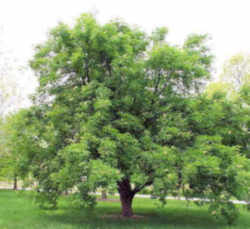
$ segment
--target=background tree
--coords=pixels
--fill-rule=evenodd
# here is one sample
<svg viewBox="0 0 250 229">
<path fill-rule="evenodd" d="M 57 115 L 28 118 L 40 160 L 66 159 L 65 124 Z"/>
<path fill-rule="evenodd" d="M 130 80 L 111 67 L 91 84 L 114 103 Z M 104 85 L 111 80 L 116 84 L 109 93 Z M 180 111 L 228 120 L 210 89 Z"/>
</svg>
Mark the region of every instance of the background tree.
<svg viewBox="0 0 250 229">
<path fill-rule="evenodd" d="M 17 80 L 15 76 L 15 71 L 17 71 L 18 66 L 12 57 L 8 55 L 6 50 L 4 49 L 3 45 L 1 45 L 0 50 L 0 116 L 2 117 L 10 111 L 14 110 L 18 107 L 20 107 L 20 103 L 22 103 L 22 99 L 23 97 L 20 89 L 18 86 Z"/>
<path fill-rule="evenodd" d="M 238 192 L 242 187 L 238 181 L 239 172 L 235 168 L 235 161 L 241 166 L 239 170 L 245 171 L 247 160 L 233 142 L 224 139 L 223 130 L 212 130 L 217 120 L 224 129 L 224 123 L 217 114 L 222 108 L 205 98 L 197 99 L 194 92 L 200 89 L 210 74 L 211 54 L 206 45 L 206 36 L 191 35 L 181 47 L 165 42 L 166 29 L 157 29 L 150 37 L 138 28 L 131 27 L 120 21 L 113 21 L 101 26 L 91 15 L 82 15 L 73 27 L 61 24 L 51 31 L 47 42 L 38 46 L 31 65 L 39 80 L 39 87 L 34 97 L 34 106 L 27 111 L 22 120 L 22 128 L 16 128 L 16 135 L 24 139 L 18 142 L 17 148 L 22 150 L 21 159 L 21 171 L 31 172 L 38 183 L 39 195 L 44 204 L 47 199 L 54 207 L 58 196 L 66 190 L 77 188 L 76 196 L 89 205 L 94 204 L 94 197 L 89 194 L 101 187 L 110 190 L 117 189 L 120 195 L 123 216 L 129 217 L 133 216 L 132 201 L 136 193 L 148 186 L 152 186 L 152 191 L 163 203 L 167 194 L 177 194 L 180 189 L 187 188 L 183 193 L 188 196 L 192 194 L 211 198 L 210 207 L 220 208 L 220 212 L 230 220 L 235 217 L 235 209 L 230 200 L 231 196 L 239 197 Z M 201 175 L 207 175 L 203 185 Z M 205 107 L 209 114 L 202 112 Z M 226 165 L 222 158 L 228 159 Z"/>
<path fill-rule="evenodd" d="M 13 182 L 13 189 L 17 191 L 18 185 L 17 183 L 18 179 L 18 165 L 20 166 L 19 162 L 19 158 L 21 155 L 20 148 L 17 149 L 18 141 L 23 141 L 23 139 L 16 135 L 16 133 L 21 134 L 21 129 L 17 129 L 20 124 L 22 123 L 22 119 L 21 112 L 18 113 L 10 115 L 3 120 L 0 127 L 1 132 L 0 137 L 0 145 L 1 151 L 0 158 L 1 156 L 0 165 L 0 178 L 6 182 L 12 180 Z"/>
<path fill-rule="evenodd" d="M 245 92 L 247 87 L 249 87 L 250 83 L 250 56 L 246 54 L 241 54 L 241 53 L 233 56 L 228 60 L 224 63 L 223 70 L 222 74 L 220 75 L 218 80 L 214 82 L 212 82 L 207 86 L 206 91 L 210 96 L 217 92 L 225 92 L 227 95 L 229 99 L 237 99 L 240 95 L 242 86 L 243 87 L 245 87 Z"/>
<path fill-rule="evenodd" d="M 0 177 L 6 181 L 6 179 L 14 179 L 14 189 L 18 188 L 17 187 L 17 179 L 13 172 L 12 165 L 15 160 L 11 157 L 11 153 L 9 151 L 8 146 L 6 149 L 6 138 L 8 138 L 8 134 L 6 132 L 5 127 L 6 122 L 5 118 L 8 113 L 16 111 L 23 105 L 24 97 L 20 87 L 18 84 L 17 73 L 21 74 L 20 68 L 17 63 L 11 55 L 9 55 L 9 51 L 6 50 L 2 41 L 0 41 L 0 147 Z"/>
<path fill-rule="evenodd" d="M 224 94 L 229 102 L 235 105 L 232 106 L 236 113 L 233 114 L 229 112 L 230 116 L 226 119 L 231 120 L 227 127 L 230 126 L 234 127 L 229 133 L 234 139 L 234 144 L 238 144 L 241 148 L 247 158 L 250 158 L 250 147 L 249 143 L 250 135 L 250 106 L 249 108 L 250 100 L 250 77 L 249 73 L 250 65 L 249 56 L 245 54 L 239 54 L 234 56 L 227 61 L 224 66 L 224 70 L 219 82 L 210 83 L 206 90 L 209 96 L 212 97 Z M 249 202 L 250 196 L 250 190 L 249 179 L 242 179 L 242 184 L 244 184 L 246 188 L 244 192 L 244 199 Z M 248 203 L 248 209 L 250 209 L 250 205 Z M 235 128 L 237 125 L 237 131 Z M 229 117 L 233 117 L 233 119 Z"/>
<path fill-rule="evenodd" d="M 224 65 L 223 72 L 220 77 L 222 81 L 223 81 L 229 84 L 234 90 L 239 91 L 242 85 L 246 84 L 250 84 L 250 56 L 247 54 L 241 54 L 241 53 L 233 56 L 228 60 L 226 61 Z"/>
</svg>

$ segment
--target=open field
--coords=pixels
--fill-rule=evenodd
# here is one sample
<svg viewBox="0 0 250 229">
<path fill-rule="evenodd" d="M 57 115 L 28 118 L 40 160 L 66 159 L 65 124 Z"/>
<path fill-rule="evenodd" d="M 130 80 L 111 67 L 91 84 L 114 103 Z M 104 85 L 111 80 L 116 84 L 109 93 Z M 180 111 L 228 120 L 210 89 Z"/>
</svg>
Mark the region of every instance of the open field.
<svg viewBox="0 0 250 229">
<path fill-rule="evenodd" d="M 170 200 L 165 208 L 161 208 L 156 200 L 136 198 L 134 202 L 134 210 L 136 215 L 141 216 L 135 219 L 120 219 L 117 216 L 120 211 L 120 203 L 116 201 L 98 202 L 97 208 L 92 211 L 87 209 L 81 210 L 70 207 L 69 201 L 66 197 L 60 201 L 58 210 L 41 210 L 35 204 L 31 192 L 17 192 L 4 190 L 0 190 L 0 229 L 7 229 L 76 229 L 105 228 L 109 229 L 116 228 L 129 229 L 127 228 L 140 229 L 160 228 L 179 229 L 246 229 L 250 228 L 250 212 L 245 211 L 241 205 L 241 215 L 235 225 L 231 226 L 226 225 L 225 221 L 221 219 L 217 220 L 208 214 L 206 207 L 199 208 L 193 204 L 186 205 L 184 201 Z"/>
</svg>

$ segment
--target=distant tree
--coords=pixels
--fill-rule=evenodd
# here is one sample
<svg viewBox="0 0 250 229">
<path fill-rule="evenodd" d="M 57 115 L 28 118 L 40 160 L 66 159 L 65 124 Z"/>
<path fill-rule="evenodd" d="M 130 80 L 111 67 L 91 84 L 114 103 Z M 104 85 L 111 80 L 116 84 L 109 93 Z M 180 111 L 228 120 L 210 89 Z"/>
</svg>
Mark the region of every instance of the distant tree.
<svg viewBox="0 0 250 229">
<path fill-rule="evenodd" d="M 5 181 L 13 180 L 13 189 L 16 190 L 17 188 L 17 180 L 16 163 L 17 161 L 12 151 L 14 147 L 13 148 L 13 144 L 11 148 L 7 145 L 11 142 L 7 139 L 10 137 L 10 133 L 6 128 L 7 126 L 5 120 L 2 119 L 0 125 L 0 150 L 1 148 L 0 155 L 0 181 L 1 179 Z"/>
<path fill-rule="evenodd" d="M 5 49 L 3 41 L 0 40 L 0 116 L 2 117 L 8 113 L 8 112 L 18 110 L 16 109 L 20 108 L 23 103 L 23 93 L 17 81 L 17 74 L 21 74 L 20 69 L 21 69 L 14 58 L 10 55 L 9 56 L 9 51 Z"/>
<path fill-rule="evenodd" d="M 244 84 L 241 88 L 240 93 L 239 91 L 240 97 L 240 99 L 243 104 L 248 104 L 246 105 L 250 106 L 250 83 L 248 83 Z"/>
<path fill-rule="evenodd" d="M 244 54 L 236 54 L 224 63 L 222 74 L 219 77 L 217 81 L 211 82 L 207 86 L 206 91 L 211 97 L 214 93 L 219 92 L 225 92 L 228 98 L 233 99 L 237 99 L 243 91 L 241 90 L 244 86 L 245 90 L 244 91 L 249 87 L 250 83 L 250 55 Z"/>
<path fill-rule="evenodd" d="M 229 90 L 230 91 L 230 95 L 229 97 L 233 96 L 232 95 L 232 84 L 227 83 L 222 81 L 216 81 L 214 82 L 210 82 L 207 86 L 205 91 L 210 99 L 213 95 L 214 97 L 214 94 L 219 93 L 223 93 L 227 95 L 228 95 Z"/>
<path fill-rule="evenodd" d="M 240 172 L 247 171 L 248 161 L 243 152 L 245 137 L 238 138 L 244 131 L 237 125 L 232 124 L 235 113 L 232 105 L 223 99 L 200 97 L 195 92 L 200 90 L 210 74 L 211 54 L 206 45 L 206 36 L 193 35 L 188 37 L 183 46 L 179 47 L 165 41 L 166 29 L 157 29 L 150 37 L 139 29 L 118 21 L 113 21 L 101 26 L 91 15 L 82 15 L 73 28 L 62 23 L 51 31 L 47 42 L 38 46 L 31 66 L 39 79 L 39 87 L 34 97 L 34 106 L 23 112 L 23 116 L 11 137 L 20 156 L 20 172 L 32 174 L 38 183 L 39 195 L 44 204 L 47 201 L 54 206 L 59 195 L 67 190 L 76 189 L 75 197 L 79 197 L 82 202 L 88 205 L 94 205 L 94 197 L 89 194 L 101 187 L 107 190 L 117 190 L 120 195 L 123 216 L 129 217 L 133 216 L 132 203 L 135 194 L 148 186 L 152 186 L 152 193 L 164 202 L 166 195 L 177 195 L 180 189 L 185 196 L 197 196 L 211 199 L 210 209 L 213 214 L 222 214 L 231 222 L 235 219 L 237 210 L 230 200 L 231 197 L 241 198 L 240 191 L 244 189 L 238 179 Z M 242 149 L 237 146 L 242 144 Z"/>
<path fill-rule="evenodd" d="M 247 84 L 245 83 L 250 84 L 250 55 L 244 54 L 239 54 L 232 56 L 229 60 L 225 62 L 223 70 L 223 72 L 220 77 L 222 81 L 230 84 L 234 90 L 239 91 L 242 85 Z"/>
<path fill-rule="evenodd" d="M 10 112 L 15 111 L 22 106 L 23 98 L 23 94 L 17 82 L 16 73 L 19 72 L 18 66 L 14 60 L 8 53 L 5 49 L 4 45 L 2 41 L 0 41 L 0 156 L 1 160 L 0 161 L 0 177 L 5 177 L 5 179 L 14 178 L 14 189 L 17 189 L 17 184 L 16 175 L 13 174 L 12 164 L 13 159 L 5 144 L 8 136 L 4 129 L 5 123 L 5 116 Z"/>
<path fill-rule="evenodd" d="M 250 145 L 249 141 L 250 137 L 250 75 L 250 56 L 245 54 L 237 54 L 232 57 L 225 63 L 224 67 L 223 72 L 220 77 L 219 81 L 210 83 L 206 89 L 206 91 L 209 97 L 215 97 L 223 94 L 228 98 L 226 99 L 234 105 L 230 108 L 234 110 L 234 115 L 230 111 L 227 119 L 230 122 L 225 125 L 227 129 L 230 125 L 232 127 L 230 131 L 230 138 L 228 135 L 227 139 L 234 139 L 233 142 L 234 144 L 239 146 L 244 155 L 248 158 L 250 158 Z M 244 192 L 242 191 L 244 197 L 242 198 L 249 202 L 250 198 L 250 188 L 249 179 L 243 175 L 241 178 L 241 183 L 246 187 Z M 246 206 L 250 209 L 250 203 Z M 223 109 L 228 110 L 228 107 Z"/>
</svg>

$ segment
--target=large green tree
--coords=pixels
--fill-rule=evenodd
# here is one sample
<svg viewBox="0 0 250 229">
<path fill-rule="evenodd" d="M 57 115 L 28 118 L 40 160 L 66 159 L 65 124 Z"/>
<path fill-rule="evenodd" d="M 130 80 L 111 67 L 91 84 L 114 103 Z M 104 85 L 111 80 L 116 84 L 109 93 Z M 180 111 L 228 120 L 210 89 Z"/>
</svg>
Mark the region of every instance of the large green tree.
<svg viewBox="0 0 250 229">
<path fill-rule="evenodd" d="M 237 194 L 242 187 L 237 179 L 236 160 L 244 170 L 247 160 L 236 146 L 238 144 L 226 139 L 223 132 L 214 130 L 216 121 L 220 124 L 221 128 L 225 128 L 222 118 L 216 113 L 217 109 L 222 112 L 222 108 L 205 99 L 195 98 L 210 74 L 211 55 L 206 45 L 206 36 L 190 35 L 182 46 L 172 45 L 164 40 L 168 31 L 163 27 L 148 35 L 136 27 L 132 27 L 120 21 L 114 21 L 101 25 L 90 15 L 82 15 L 73 27 L 61 24 L 51 31 L 47 42 L 38 46 L 31 65 L 39 80 L 39 87 L 34 97 L 34 106 L 26 111 L 19 128 L 22 135 L 15 131 L 14 140 L 18 135 L 25 140 L 17 142 L 17 147 L 22 149 L 21 170 L 25 172 L 31 172 L 38 183 L 39 194 L 43 201 L 48 200 L 55 205 L 57 197 L 66 190 L 74 189 L 75 193 L 85 203 L 92 204 L 94 199 L 90 194 L 100 187 L 119 191 L 122 208 L 122 215 L 129 217 L 133 215 L 132 202 L 134 195 L 150 185 L 153 193 L 163 201 L 167 194 L 175 194 L 182 189 L 186 196 L 195 195 L 211 198 L 211 210 L 216 205 L 226 217 L 235 211 L 229 199 Z M 208 112 L 203 112 L 204 106 Z"/>
</svg>

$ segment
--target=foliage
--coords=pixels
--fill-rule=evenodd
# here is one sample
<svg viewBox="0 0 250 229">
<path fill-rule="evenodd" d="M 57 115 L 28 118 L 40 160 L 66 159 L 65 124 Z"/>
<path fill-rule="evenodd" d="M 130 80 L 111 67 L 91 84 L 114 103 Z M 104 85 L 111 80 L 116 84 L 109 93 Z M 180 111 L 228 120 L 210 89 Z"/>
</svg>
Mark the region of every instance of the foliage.
<svg viewBox="0 0 250 229">
<path fill-rule="evenodd" d="M 210 74 L 211 55 L 206 45 L 206 36 L 194 35 L 189 36 L 183 46 L 172 45 L 165 41 L 166 29 L 158 29 L 150 35 L 119 21 L 112 21 L 102 26 L 90 15 L 82 15 L 73 27 L 61 24 L 51 31 L 47 42 L 38 46 L 31 65 L 39 80 L 39 87 L 34 97 L 34 106 L 23 112 L 13 135 L 13 143 L 17 139 L 15 146 L 20 154 L 19 168 L 22 174 L 32 174 L 38 183 L 39 194 L 44 204 L 47 199 L 54 207 L 59 195 L 68 190 L 74 190 L 80 199 L 93 206 L 95 200 L 89 195 L 100 187 L 119 192 L 124 216 L 132 216 L 132 201 L 135 194 L 148 186 L 152 186 L 152 193 L 163 201 L 165 196 L 171 194 L 177 195 L 180 191 L 186 196 L 197 196 L 210 199 L 211 213 L 218 215 L 217 209 L 231 223 L 236 215 L 235 206 L 230 203 L 231 197 L 241 198 L 244 188 L 240 181 L 243 176 L 249 182 L 248 166 L 249 162 L 246 156 L 248 153 L 246 140 L 249 134 L 244 128 L 245 116 L 241 119 L 239 106 L 232 104 L 219 94 L 211 98 L 197 95 Z"/>
<path fill-rule="evenodd" d="M 233 56 L 228 60 L 226 61 L 224 65 L 223 72 L 220 77 L 222 81 L 229 83 L 232 87 L 231 90 L 234 90 L 239 91 L 242 85 L 249 84 L 250 82 L 250 56 L 247 54 L 245 54 L 240 53 Z"/>
<path fill-rule="evenodd" d="M 14 114 L 10 114 L 3 119 L 2 121 L 0 130 L 1 130 L 0 140 L 1 152 L 0 157 L 1 155 L 0 166 L 0 178 L 7 180 L 14 180 L 14 182 L 16 182 L 17 174 L 20 174 L 20 170 L 19 172 L 18 168 L 21 167 L 21 160 L 22 155 L 21 153 L 24 149 L 20 148 L 21 142 L 23 146 L 25 144 L 24 139 L 25 140 L 21 135 L 23 130 L 25 129 L 24 122 L 23 117 L 24 119 L 23 111 L 19 111 L 18 113 Z"/>
<path fill-rule="evenodd" d="M 9 149 L 6 144 L 7 144 L 8 132 L 7 134 L 5 127 L 6 123 L 5 117 L 7 114 L 16 110 L 22 105 L 23 99 L 21 90 L 18 86 L 17 80 L 15 74 L 17 69 L 13 68 L 16 63 L 14 59 L 10 56 L 8 51 L 4 49 L 4 45 L 0 40 L 0 179 L 12 179 L 15 173 L 14 165 L 16 160 L 12 158 L 12 154 L 10 153 Z"/>
<path fill-rule="evenodd" d="M 3 49 L 4 45 L 0 42 L 0 116 L 1 118 L 9 112 L 12 111 L 16 110 L 21 105 L 23 101 L 22 94 L 23 94 L 19 86 L 18 87 L 17 78 L 15 77 L 16 71 L 19 69 L 14 69 L 14 65 L 17 65 L 11 56 L 10 56 L 8 51 Z"/>
<path fill-rule="evenodd" d="M 246 54 L 242 54 L 240 53 L 233 56 L 228 60 L 224 63 L 223 70 L 222 74 L 219 76 L 219 80 L 215 82 L 211 82 L 206 88 L 206 92 L 211 96 L 215 93 L 219 92 L 223 92 L 228 95 L 226 96 L 230 99 L 235 100 L 237 100 L 240 96 L 241 98 L 244 92 L 246 97 L 246 95 L 248 90 L 249 90 L 250 80 L 250 56 Z M 245 97 L 245 103 L 247 102 Z M 248 100 L 249 102 L 249 98 L 248 96 Z"/>
</svg>

